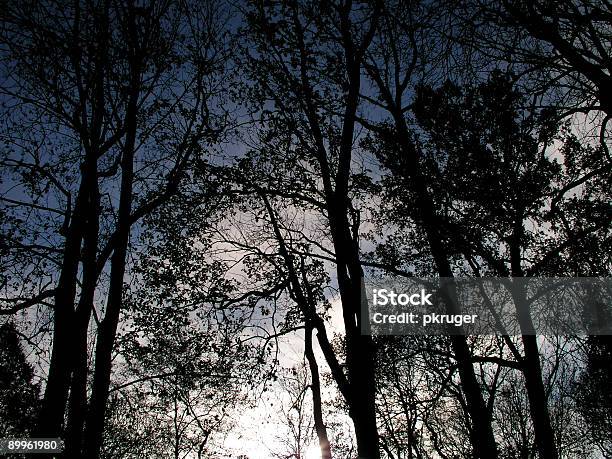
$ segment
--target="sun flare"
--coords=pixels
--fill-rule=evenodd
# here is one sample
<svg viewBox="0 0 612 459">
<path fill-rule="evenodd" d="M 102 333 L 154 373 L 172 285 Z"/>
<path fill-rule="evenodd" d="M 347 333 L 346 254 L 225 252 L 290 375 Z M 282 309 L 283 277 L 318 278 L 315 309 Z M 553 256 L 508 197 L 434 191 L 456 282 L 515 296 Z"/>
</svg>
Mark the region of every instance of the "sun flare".
<svg viewBox="0 0 612 459">
<path fill-rule="evenodd" d="M 303 456 L 303 459 L 321 459 L 321 450 L 316 446 L 312 446 L 308 448 L 307 448 Z"/>
</svg>

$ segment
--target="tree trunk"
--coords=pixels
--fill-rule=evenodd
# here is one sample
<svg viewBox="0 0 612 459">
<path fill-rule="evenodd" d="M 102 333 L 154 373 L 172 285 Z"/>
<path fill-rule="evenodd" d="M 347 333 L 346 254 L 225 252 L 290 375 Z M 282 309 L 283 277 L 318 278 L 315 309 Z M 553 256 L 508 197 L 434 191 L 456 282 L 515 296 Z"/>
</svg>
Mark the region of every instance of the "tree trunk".
<svg viewBox="0 0 612 459">
<path fill-rule="evenodd" d="M 402 113 L 397 111 L 393 114 L 402 149 L 402 160 L 406 161 L 403 168 L 411 177 L 405 177 L 411 181 L 407 186 L 411 187 L 417 194 L 415 205 L 418 216 L 425 230 L 428 242 L 439 276 L 450 279 L 454 277 L 443 242 L 443 235 L 439 232 L 443 225 L 436 214 L 434 204 L 427 187 L 426 182 L 420 171 L 419 161 L 416 150 L 410 139 L 407 127 Z M 498 456 L 497 448 L 491 421 L 491 415 L 484 400 L 473 366 L 471 353 L 465 336 L 459 335 L 451 335 L 451 344 L 458 366 L 462 389 L 465 395 L 471 422 L 470 437 L 475 456 L 481 459 L 492 459 Z M 451 297 L 447 297 L 445 302 L 448 314 L 453 314 L 457 313 Z M 451 295 L 454 290 L 454 283 L 450 282 L 449 286 Z"/>
<path fill-rule="evenodd" d="M 523 370 L 530 410 L 530 415 L 534 426 L 535 440 L 539 455 L 543 458 L 557 459 L 558 455 L 547 402 L 547 398 L 543 380 L 539 351 L 532 318 L 523 285 L 514 283 L 512 290 L 512 295 L 521 331 L 524 351 Z M 512 275 L 516 279 L 523 278 L 520 243 L 524 230 L 522 216 L 517 216 L 510 248 L 511 266 Z"/>
<path fill-rule="evenodd" d="M 344 381 L 344 373 L 330 365 L 349 408 L 349 412 L 354 425 L 359 457 L 363 459 L 379 459 L 378 434 L 376 423 L 374 346 L 371 336 L 362 336 L 360 328 L 362 272 L 359 257 L 358 234 L 350 234 L 353 227 L 349 221 L 349 185 L 357 108 L 359 106 L 363 57 L 372 40 L 381 10 L 380 2 L 375 2 L 370 24 L 359 45 L 354 39 L 354 25 L 350 20 L 352 5 L 350 1 L 338 9 L 340 38 L 345 59 L 348 84 L 339 143 L 337 168 L 335 175 L 329 161 L 322 128 L 314 99 L 314 92 L 308 77 L 308 62 L 309 58 L 304 39 L 304 32 L 298 16 L 297 3 L 293 4 L 293 19 L 298 45 L 300 68 L 300 88 L 296 95 L 303 100 L 305 113 L 314 141 L 315 156 L 320 168 L 320 177 L 323 185 L 328 222 L 336 259 L 336 265 L 346 337 L 346 357 L 348 384 Z M 328 360 L 335 360 L 334 355 Z"/>
<path fill-rule="evenodd" d="M 346 334 L 346 362 L 348 370 L 350 395 L 349 406 L 349 413 L 354 425 L 359 457 L 365 459 L 376 459 L 380 458 L 378 431 L 376 421 L 375 396 L 375 349 L 371 335 L 361 335 L 361 320 L 362 272 L 357 250 L 357 244 L 350 236 L 349 225 L 345 213 L 338 213 L 333 220 L 335 223 L 342 222 L 337 229 L 334 245 L 336 249 L 338 281 L 343 310 L 343 316 Z"/>
<path fill-rule="evenodd" d="M 522 338 L 525 354 L 524 363 L 524 369 L 525 381 L 532 420 L 534 425 L 535 439 L 540 458 L 558 459 L 558 455 L 548 409 L 547 398 L 542 375 L 537 339 L 536 335 L 523 335 Z"/>
<path fill-rule="evenodd" d="M 415 203 L 405 203 L 414 207 L 416 219 L 425 231 L 429 247 L 439 276 L 443 278 L 452 278 L 453 274 L 444 244 L 444 237 L 440 230 L 444 227 L 444 222 L 438 217 L 426 180 L 421 171 L 420 160 L 401 107 L 402 95 L 405 90 L 396 79 L 395 88 L 389 87 L 375 65 L 369 64 L 366 69 L 379 89 L 395 127 L 396 140 L 399 146 L 396 165 L 401 175 L 406 181 L 405 187 L 414 191 L 416 195 Z M 491 422 L 491 416 L 484 400 L 472 363 L 472 356 L 465 336 L 453 335 L 450 340 L 458 366 L 462 388 L 465 394 L 471 423 L 470 437 L 475 456 L 481 459 L 495 459 L 498 455 L 497 448 Z M 445 303 L 448 313 L 452 314 L 455 307 L 448 297 Z M 455 285 L 451 283 L 451 294 Z"/>
<path fill-rule="evenodd" d="M 97 281 L 96 259 L 97 255 L 99 226 L 98 151 L 102 136 L 105 106 L 104 84 L 107 64 L 106 51 L 109 0 L 101 11 L 99 53 L 96 60 L 95 93 L 91 108 L 91 124 L 88 131 L 86 124 L 80 134 L 85 153 L 81 183 L 66 242 L 62 269 L 55 299 L 53 347 L 48 380 L 40 416 L 37 435 L 41 437 L 58 437 L 62 430 L 69 389 L 72 383 L 69 429 L 67 440 L 67 456 L 77 454 L 82 433 L 83 418 L 86 406 L 87 358 L 87 332 Z M 78 269 L 83 241 L 83 276 L 78 308 L 74 310 Z M 83 105 L 87 106 L 87 95 L 81 95 Z M 78 12 L 75 21 L 75 35 L 78 31 Z M 81 64 L 75 60 L 75 67 Z"/>
<path fill-rule="evenodd" d="M 60 437 L 63 427 L 66 403 L 68 395 L 72 365 L 71 361 L 72 351 L 73 320 L 78 268 L 83 228 L 82 215 L 86 202 L 87 177 L 83 175 L 64 248 L 62 267 L 54 299 L 54 323 L 52 351 L 48 377 L 43 400 L 37 423 L 36 437 L 49 438 Z"/>
<path fill-rule="evenodd" d="M 362 282 L 361 276 L 356 290 L 351 290 L 345 261 L 347 252 L 341 251 L 337 262 L 347 340 L 346 349 L 348 372 L 349 376 L 347 380 L 328 340 L 323 322 L 317 315 L 313 305 L 309 301 L 300 285 L 292 259 L 287 249 L 272 209 L 266 197 L 261 195 L 269 214 L 289 276 L 293 296 L 305 315 L 307 325 L 317 329 L 317 338 L 337 384 L 349 408 L 349 413 L 354 425 L 359 455 L 365 459 L 379 459 L 378 438 L 375 413 L 374 347 L 370 336 L 360 336 L 360 321 Z M 336 227 L 336 219 L 331 219 L 331 226 Z M 357 264 L 357 271 L 361 274 L 361 267 Z"/>
<path fill-rule="evenodd" d="M 131 224 L 131 218 L 134 174 L 134 161 L 137 124 L 137 115 L 140 86 L 140 58 L 133 13 L 131 11 L 129 24 L 134 54 L 130 58 L 132 67 L 131 71 L 130 96 L 126 113 L 126 137 L 121 160 L 121 182 L 117 229 L 117 241 L 111 259 L 110 285 L 105 315 L 99 326 L 96 346 L 92 393 L 87 418 L 85 434 L 85 458 L 94 459 L 99 457 L 102 444 L 106 405 L 109 391 L 112 365 L 112 353 L 116 336 L 122 303 L 123 283 L 124 279 Z"/>
<path fill-rule="evenodd" d="M 132 186 L 132 158 L 130 152 L 124 152 L 124 158 L 129 157 L 130 166 L 122 172 L 122 185 L 119 216 L 118 241 L 111 259 L 110 285 L 105 316 L 99 327 L 96 346 L 94 372 L 91 397 L 85 434 L 85 457 L 93 459 L 99 457 L 100 450 L 102 443 L 106 404 L 109 391 L 112 362 L 112 355 L 119 319 L 122 300 L 123 282 L 125 271 L 127 250 L 129 235 L 129 218 L 131 206 Z"/>
<path fill-rule="evenodd" d="M 92 118 L 89 141 L 86 150 L 86 168 L 90 183 L 88 190 L 88 204 L 84 214 L 86 218 L 83 239 L 83 258 L 82 262 L 83 278 L 79 302 L 74 315 L 75 333 L 75 340 L 72 351 L 75 356 L 70 391 L 68 422 L 66 437 L 66 457 L 80 457 L 82 445 L 84 424 L 87 407 L 88 345 L 88 329 L 93 307 L 98 277 L 97 259 L 98 251 L 100 209 L 98 165 L 100 154 L 99 148 L 102 143 L 105 98 L 104 89 L 107 62 L 106 55 L 106 43 L 108 32 L 108 2 L 102 12 L 100 36 L 101 46 L 96 61 L 95 98 L 92 104 Z"/>
<path fill-rule="evenodd" d="M 313 402 L 313 414 L 315 429 L 318 439 L 321 452 L 321 459 L 332 459 L 331 449 L 326 427 L 323 420 L 321 394 L 320 378 L 318 366 L 312 344 L 312 335 L 314 328 L 312 322 L 307 319 L 305 333 L 305 355 L 308 361 L 311 377 L 311 387 Z"/>
<path fill-rule="evenodd" d="M 351 391 L 353 399 L 350 413 L 355 429 L 358 454 L 359 458 L 368 459 L 376 459 L 380 458 L 378 432 L 376 423 L 375 400 L 374 346 L 370 336 L 359 336 L 347 352 L 352 357 L 346 357 L 350 371 Z"/>
<path fill-rule="evenodd" d="M 97 155 L 89 155 L 91 161 L 89 173 L 92 177 L 92 184 L 89 195 L 87 214 L 86 230 L 84 236 L 83 259 L 83 279 L 79 302 L 74 315 L 75 335 L 75 340 L 72 351 L 74 355 L 74 365 L 70 390 L 70 397 L 67 432 L 66 437 L 66 457 L 80 457 L 84 422 L 87 405 L 88 342 L 88 328 L 92 311 L 98 276 L 97 269 L 97 258 L 99 223 L 99 194 L 97 180 Z"/>
</svg>

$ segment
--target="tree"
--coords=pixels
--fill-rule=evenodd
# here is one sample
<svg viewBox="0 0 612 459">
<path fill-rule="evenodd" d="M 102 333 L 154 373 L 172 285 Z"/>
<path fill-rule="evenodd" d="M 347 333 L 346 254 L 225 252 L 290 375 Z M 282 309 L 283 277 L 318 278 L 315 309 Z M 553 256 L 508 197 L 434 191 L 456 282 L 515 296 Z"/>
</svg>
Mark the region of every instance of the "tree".
<svg viewBox="0 0 612 459">
<path fill-rule="evenodd" d="M 534 242 L 527 242 L 524 220 L 536 221 L 542 215 L 538 203 L 549 191 L 549 187 L 558 179 L 559 167 L 539 153 L 550 145 L 551 135 L 543 129 L 535 134 L 530 133 L 533 117 L 524 120 L 517 119 L 521 99 L 511 88 L 511 83 L 499 75 L 493 74 L 488 83 L 481 86 L 476 92 L 462 96 L 459 90 L 458 99 L 443 96 L 440 105 L 433 101 L 433 110 L 429 111 L 429 102 L 437 98 L 425 92 L 418 96 L 416 112 L 421 125 L 431 133 L 437 148 L 448 158 L 444 171 L 454 175 L 446 184 L 454 184 L 456 189 L 462 188 L 466 194 L 449 192 L 451 205 L 477 218 L 487 219 L 488 223 L 481 225 L 473 220 L 460 226 L 481 229 L 484 234 L 500 234 L 500 238 L 486 237 L 479 241 L 468 241 L 467 244 L 479 246 L 492 243 L 507 244 L 507 252 L 500 261 L 483 250 L 473 249 L 467 254 L 498 262 L 490 268 L 497 276 L 523 277 L 526 273 L 523 266 L 524 250 Z M 538 348 L 531 317 L 520 313 L 524 300 L 520 292 L 516 292 L 515 302 L 521 328 L 525 357 L 523 368 L 540 455 L 548 457 L 558 457 L 547 407 Z M 467 170 L 480 176 L 478 184 L 463 188 L 461 177 Z M 478 200 L 486 200 L 486 203 L 474 210 L 469 203 Z M 505 258 L 510 260 L 510 269 L 503 266 Z M 451 130 L 442 128 L 438 131 L 437 126 L 453 126 Z M 461 113 L 468 113 L 468 119 L 462 120 Z M 482 133 L 477 126 L 486 126 Z M 448 88 L 447 96 L 454 90 Z"/>
<path fill-rule="evenodd" d="M 596 218 L 589 218 L 589 224 L 573 226 L 569 216 L 579 207 L 593 209 L 602 206 L 605 200 L 600 165 L 603 159 L 586 147 L 578 147 L 577 155 L 600 159 L 589 163 L 576 175 L 589 178 L 592 188 L 580 198 L 575 196 L 570 200 L 576 207 L 567 207 L 565 195 L 578 183 L 561 172 L 573 173 L 570 160 L 565 171 L 547 152 L 558 133 L 556 123 L 525 109 L 525 99 L 515 90 L 512 78 L 494 72 L 488 81 L 467 92 L 452 84 L 448 84 L 436 91 L 426 88 L 419 89 L 414 106 L 416 119 L 423 132 L 418 142 L 427 176 L 436 178 L 430 185 L 435 204 L 444 216 L 439 222 L 453 256 L 461 255 L 475 276 L 488 275 L 517 278 L 545 273 L 549 275 L 568 275 L 568 266 L 558 260 L 564 254 L 575 250 L 595 256 L 596 244 L 591 245 L 593 239 L 606 243 L 609 225 Z M 523 357 L 508 336 L 506 341 L 512 353 L 514 363 L 500 361 L 502 365 L 520 368 L 524 375 L 536 442 L 540 455 L 547 457 L 557 457 L 557 446 L 546 400 L 547 392 L 532 317 L 520 303 L 525 301 L 515 287 L 511 288 L 522 333 Z M 397 160 L 388 166 L 400 177 L 409 177 L 409 171 Z M 388 189 L 406 202 L 406 190 L 389 180 Z M 559 221 L 553 228 L 565 228 L 561 231 L 544 230 L 542 226 Z"/>
<path fill-rule="evenodd" d="M 612 421 L 612 399 L 609 392 L 606 388 L 610 380 L 610 369 L 612 361 L 612 351 L 608 337 L 604 336 L 589 336 L 587 344 L 587 364 L 585 370 L 576 383 L 575 390 L 576 403 L 589 428 L 590 435 L 604 456 L 612 454 L 612 433 L 609 427 Z"/>
<path fill-rule="evenodd" d="M 215 229 L 213 223 L 227 210 L 230 203 L 214 190 L 215 184 L 205 180 L 208 197 L 191 187 L 182 188 L 168 201 L 171 205 L 160 208 L 147 217 L 150 224 L 138 236 L 144 248 L 139 254 L 132 270 L 132 284 L 125 290 L 122 320 L 126 325 L 119 333 L 115 351 L 120 357 L 111 391 L 121 410 L 121 400 L 116 400 L 118 396 L 146 410 L 154 421 L 142 420 L 145 427 L 151 426 L 155 432 L 150 445 L 137 426 L 133 431 L 121 418 L 121 411 L 114 413 L 111 431 L 115 428 L 129 438 L 133 435 L 154 452 L 156 447 L 173 457 L 197 456 L 207 457 L 214 452 L 214 440 L 221 436 L 232 423 L 235 409 L 249 397 L 249 389 L 254 390 L 268 366 L 259 363 L 260 349 L 247 338 L 250 314 L 253 308 L 249 290 L 243 295 L 239 285 L 224 281 L 232 264 L 212 258 Z M 122 447 L 111 435 L 105 435 L 108 447 Z M 135 413 L 127 406 L 125 411 L 139 420 L 139 413 Z"/>
<path fill-rule="evenodd" d="M 298 149 L 308 185 L 315 184 L 316 188 L 292 194 L 299 201 L 302 196 L 306 206 L 314 205 L 323 213 L 333 249 L 345 327 L 347 375 L 335 369 L 337 365 L 331 352 L 326 355 L 336 381 L 347 402 L 354 425 L 359 455 L 375 459 L 379 457 L 374 398 L 374 352 L 371 337 L 360 335 L 362 290 L 362 271 L 359 258 L 358 231 L 359 224 L 350 196 L 356 115 L 358 110 L 363 58 L 376 29 L 380 8 L 379 3 L 369 4 L 306 2 L 282 2 L 278 4 L 253 6 L 248 12 L 250 49 L 245 58 L 252 89 L 252 98 L 262 112 L 262 150 L 272 151 L 265 141 L 280 136 L 286 143 L 279 153 L 291 156 L 293 148 Z M 291 265 L 285 256 L 285 267 Z"/>
<path fill-rule="evenodd" d="M 364 66 L 373 87 L 373 97 L 368 94 L 367 99 L 377 111 L 376 119 L 383 117 L 384 121 L 373 121 L 361 118 L 361 123 L 386 142 L 389 147 L 379 152 L 378 156 L 383 166 L 389 169 L 402 171 L 402 175 L 397 174 L 405 195 L 410 195 L 410 201 L 404 201 L 403 205 L 423 232 L 430 251 L 435 271 L 439 277 L 448 279 L 449 292 L 446 303 L 449 313 L 454 313 L 452 300 L 453 274 L 451 263 L 451 254 L 447 245 L 443 220 L 429 187 L 427 177 L 418 146 L 410 129 L 409 120 L 411 105 L 408 100 L 418 72 L 431 66 L 431 57 L 420 48 L 416 38 L 428 22 L 422 22 L 418 7 L 405 9 L 400 2 L 385 5 L 386 28 L 381 27 L 372 50 L 368 52 Z M 484 400 L 472 365 L 470 351 L 464 336 L 455 335 L 450 338 L 457 361 L 472 423 L 471 433 L 474 452 L 477 457 L 497 457 L 497 450 L 489 411 Z M 405 46 L 411 52 L 406 54 L 397 51 Z"/>
<path fill-rule="evenodd" d="M 564 115 L 580 112 L 601 111 L 609 115 L 611 106 L 605 87 L 609 83 L 610 53 L 608 25 L 612 19 L 609 9 L 599 2 L 587 0 L 583 1 L 560 0 L 555 2 L 537 1 L 527 3 L 511 0 L 496 2 L 484 0 L 470 0 L 438 5 L 445 29 L 436 32 L 446 43 L 453 58 L 466 55 L 456 70 L 455 79 L 461 74 L 469 78 L 478 78 L 477 73 L 483 70 L 488 71 L 493 67 L 505 68 L 520 75 L 527 91 L 533 94 L 538 102 L 562 110 Z"/>
<path fill-rule="evenodd" d="M 492 66 L 510 70 L 520 77 L 520 82 L 525 92 L 533 95 L 533 102 L 543 107 L 550 107 L 560 117 L 572 117 L 576 114 L 584 114 L 588 133 L 599 128 L 598 137 L 609 162 L 611 158 L 607 147 L 608 125 L 612 111 L 612 104 L 607 88 L 610 84 L 610 71 L 612 67 L 609 26 L 612 20 L 609 8 L 597 1 L 575 1 L 571 0 L 522 2 L 513 0 L 498 2 L 476 0 L 458 2 L 449 7 L 444 15 L 447 19 L 445 31 L 439 31 L 439 35 L 450 38 L 449 47 L 458 47 L 457 53 L 469 54 L 468 62 L 459 69 L 464 75 L 469 74 L 473 77 L 480 71 L 488 72 Z"/>
<path fill-rule="evenodd" d="M 586 1 L 577 3 L 569 0 L 551 4 L 541 1 L 524 4 L 513 1 L 504 1 L 501 5 L 503 9 L 498 15 L 506 25 L 528 32 L 523 54 L 537 67 L 544 67 L 553 76 L 559 76 L 566 85 L 565 90 L 587 109 L 596 108 L 606 113 L 608 120 L 612 113 L 612 100 L 607 89 L 612 82 L 610 75 L 612 64 L 609 43 L 609 25 L 612 21 L 610 11 L 596 2 Z M 540 47 L 535 44 L 531 44 L 529 38 L 545 45 Z"/>
<path fill-rule="evenodd" d="M 461 390 L 456 377 L 456 366 L 453 362 L 450 343 L 447 337 L 433 336 L 416 336 L 388 337 L 377 337 L 379 345 L 379 358 L 377 407 L 379 415 L 382 447 L 389 457 L 402 458 L 424 458 L 436 455 L 443 457 L 469 457 L 471 453 L 468 416 L 464 409 L 465 402 L 461 395 Z"/>
<path fill-rule="evenodd" d="M 239 2 L 180 0 L 27 0 L 0 3 L 0 214 L 0 314 L 11 319 L 0 331 L 0 374 L 10 391 L 0 388 L 8 428 L 28 435 L 65 438 L 68 457 L 225 457 L 218 447 L 239 411 L 265 392 L 284 402 L 283 383 L 292 395 L 285 409 L 289 455 L 303 455 L 305 443 L 318 441 L 322 457 L 406 458 L 445 457 L 588 457 L 596 447 L 609 454 L 609 340 L 604 337 L 537 337 L 519 277 L 608 276 L 610 269 L 610 156 L 606 136 L 610 113 L 610 8 L 589 0 L 533 1 L 284 0 Z M 447 313 L 460 313 L 453 301 L 458 276 L 497 277 L 512 293 L 522 336 L 440 336 L 372 337 L 365 334 L 365 277 L 379 275 L 441 278 Z M 282 343 L 287 336 L 303 341 L 304 355 L 298 372 L 282 373 Z M 579 131 L 569 122 L 584 118 L 598 138 Z"/>
<path fill-rule="evenodd" d="M 226 64 L 225 43 L 221 36 L 225 11 L 216 5 L 184 2 L 153 2 L 141 7 L 130 1 L 89 3 L 53 1 L 10 4 L 3 12 L 2 46 L 6 56 L 2 63 L 4 108 L 8 122 L 3 132 L 5 155 L 2 163 L 6 186 L 1 199 L 10 217 L 3 230 L 14 263 L 9 267 L 3 313 L 11 313 L 52 301 L 54 322 L 52 355 L 37 432 L 44 437 L 60 435 L 68 404 L 67 450 L 77 455 L 83 445 L 87 457 L 97 457 L 101 442 L 105 407 L 111 376 L 111 356 L 118 327 L 131 233 L 144 216 L 165 202 L 176 190 L 194 160 L 221 132 L 214 108 L 220 90 L 217 84 Z M 97 319 L 95 363 L 90 401 L 87 407 L 88 333 L 92 315 Z M 104 296 L 108 298 L 104 309 L 98 303 Z"/>
<path fill-rule="evenodd" d="M 15 325 L 11 322 L 5 322 L 0 327 L 0 434 L 4 437 L 28 437 L 33 432 L 39 401 L 40 386 L 33 381 L 34 375 L 32 368 L 28 363 L 20 342 Z"/>
</svg>

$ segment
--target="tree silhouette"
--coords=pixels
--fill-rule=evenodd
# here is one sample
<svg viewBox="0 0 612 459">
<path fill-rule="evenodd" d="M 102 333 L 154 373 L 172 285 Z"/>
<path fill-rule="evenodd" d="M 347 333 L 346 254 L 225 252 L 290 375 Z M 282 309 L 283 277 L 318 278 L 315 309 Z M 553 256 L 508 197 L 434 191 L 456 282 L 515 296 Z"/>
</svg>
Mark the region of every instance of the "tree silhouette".
<svg viewBox="0 0 612 459">
<path fill-rule="evenodd" d="M 101 442 L 106 401 L 111 377 L 112 353 L 120 316 L 132 229 L 150 212 L 165 202 L 176 190 L 195 157 L 202 154 L 221 131 L 212 104 L 219 91 L 216 82 L 227 61 L 220 33 L 223 11 L 185 2 L 154 2 L 140 7 L 133 1 L 92 3 L 49 1 L 5 5 L 1 41 L 6 52 L 2 70 L 3 111 L 7 116 L 3 164 L 9 184 L 3 190 L 2 201 L 10 215 L 6 225 L 13 271 L 8 280 L 7 314 L 53 301 L 53 346 L 37 434 L 46 437 L 65 433 L 68 453 L 97 457 Z M 91 317 L 96 318 L 96 345 L 90 401 L 88 397 L 88 336 Z M 104 308 L 99 304 L 101 298 L 107 298 Z M 194 22 L 186 22 L 187 12 Z"/>
<path fill-rule="evenodd" d="M 243 412 L 267 399 L 284 401 L 283 382 L 292 394 L 285 413 L 265 412 L 270 427 L 262 441 L 288 442 L 288 455 L 302 456 L 305 443 L 318 441 L 322 458 L 521 458 L 589 457 L 597 452 L 610 456 L 610 338 L 605 336 L 537 336 L 538 316 L 528 306 L 527 279 L 596 277 L 606 284 L 611 265 L 609 120 L 611 115 L 610 6 L 593 0 L 328 1 L 314 0 L 28 0 L 0 3 L 0 314 L 0 425 L 5 436 L 62 437 L 68 458 L 204 457 L 228 459 L 225 440 L 239 438 Z M 513 302 L 521 335 L 466 336 L 462 327 L 447 336 L 371 336 L 367 334 L 366 281 L 416 277 L 441 279 L 443 306 L 450 315 L 461 312 L 453 301 L 462 278 L 496 278 Z M 589 303 L 575 318 L 597 334 Z M 573 293 L 592 293 L 579 285 Z"/>
<path fill-rule="evenodd" d="M 40 386 L 33 381 L 34 373 L 24 354 L 15 325 L 11 322 L 5 322 L 0 327 L 0 434 L 4 437 L 26 437 L 32 434 L 39 405 Z"/>
</svg>

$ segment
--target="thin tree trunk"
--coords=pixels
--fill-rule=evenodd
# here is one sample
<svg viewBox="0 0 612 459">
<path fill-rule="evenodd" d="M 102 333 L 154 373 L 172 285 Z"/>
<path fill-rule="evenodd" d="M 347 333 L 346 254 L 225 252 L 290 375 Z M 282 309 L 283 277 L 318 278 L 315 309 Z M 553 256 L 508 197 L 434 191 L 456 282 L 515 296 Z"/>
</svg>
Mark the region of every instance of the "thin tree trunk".
<svg viewBox="0 0 612 459">
<path fill-rule="evenodd" d="M 375 375 L 375 348 L 371 335 L 361 335 L 363 275 L 359 254 L 358 235 L 351 233 L 352 226 L 349 221 L 349 197 L 348 192 L 354 133 L 361 81 L 361 62 L 349 59 L 355 51 L 348 42 L 345 46 L 348 64 L 349 86 L 342 130 L 337 172 L 335 178 L 335 190 L 327 189 L 326 196 L 332 239 L 337 260 L 336 269 L 341 300 L 346 337 L 346 360 L 350 385 L 350 394 L 349 413 L 354 425 L 359 458 L 378 459 L 380 455 L 375 403 L 376 384 Z M 351 34 L 347 19 L 342 27 L 346 28 L 345 34 Z M 372 34 L 375 26 L 371 25 Z"/>
<path fill-rule="evenodd" d="M 337 271 L 346 337 L 346 361 L 349 379 L 349 414 L 354 424 L 358 456 L 369 459 L 378 459 L 380 455 L 378 443 L 378 431 L 376 423 L 375 396 L 375 350 L 371 335 L 361 335 L 362 272 L 357 243 L 350 234 L 350 227 L 347 216 L 346 196 L 335 199 L 333 203 L 329 203 L 332 235 L 337 261 Z M 350 146 L 344 145 L 347 151 L 344 155 L 350 155 Z"/>
<path fill-rule="evenodd" d="M 407 182 L 406 187 L 415 191 L 416 198 L 414 203 L 406 204 L 414 206 L 417 218 L 425 231 L 429 247 L 439 276 L 445 278 L 452 278 L 453 274 L 440 230 L 445 223 L 437 216 L 433 200 L 424 176 L 422 175 L 418 153 L 414 144 L 401 106 L 402 96 L 405 89 L 397 80 L 394 89 L 388 86 L 375 65 L 367 64 L 366 69 L 378 87 L 385 102 L 386 108 L 393 120 L 400 149 L 398 157 L 398 165 Z M 465 336 L 451 335 L 451 345 L 457 361 L 462 388 L 465 394 L 471 423 L 470 438 L 475 456 L 481 459 L 494 459 L 498 457 L 497 447 L 492 427 L 491 416 L 483 397 L 472 363 L 472 356 Z M 455 309 L 451 298 L 447 298 L 445 304 L 450 314 Z M 449 293 L 453 292 L 455 284 L 451 283 Z"/>
<path fill-rule="evenodd" d="M 531 415 L 534 426 L 535 438 L 536 443 L 540 457 L 545 458 L 555 459 L 559 458 L 556 446 L 548 408 L 546 392 L 544 386 L 538 347 L 536 335 L 522 335 L 523 345 L 525 354 L 524 363 L 524 368 L 525 382 L 528 396 Z"/>
<path fill-rule="evenodd" d="M 119 319 L 122 301 L 123 281 L 125 273 L 127 250 L 129 235 L 129 214 L 131 207 L 132 183 L 133 175 L 131 165 L 122 171 L 122 188 L 121 192 L 118 230 L 119 238 L 111 259 L 110 285 L 105 315 L 99 326 L 96 346 L 92 393 L 90 402 L 85 435 L 85 457 L 94 459 L 98 457 L 102 443 L 106 404 L 109 391 L 112 362 L 112 352 L 115 340 Z M 124 155 L 132 163 L 131 152 L 124 151 Z"/>
<path fill-rule="evenodd" d="M 74 340 L 71 351 L 74 356 L 72 378 L 70 389 L 70 397 L 68 421 L 66 440 L 66 457 L 79 457 L 80 453 L 84 420 L 87 404 L 87 372 L 88 356 L 87 341 L 88 329 L 97 282 L 97 273 L 96 262 L 98 235 L 98 197 L 97 182 L 94 182 L 90 196 L 88 211 L 87 231 L 84 237 L 83 264 L 83 279 L 79 303 L 74 314 Z"/>
<path fill-rule="evenodd" d="M 312 342 L 312 335 L 314 328 L 312 322 L 307 319 L 305 333 L 305 355 L 308 361 L 311 377 L 311 387 L 313 402 L 313 415 L 315 427 L 321 451 L 321 459 L 332 459 L 331 448 L 326 427 L 323 420 L 321 394 L 320 376 L 315 354 L 314 354 Z"/>
</svg>

